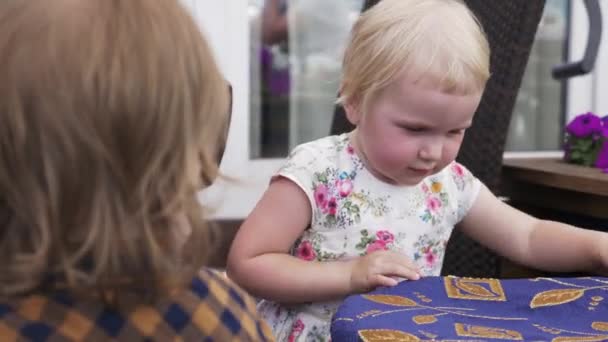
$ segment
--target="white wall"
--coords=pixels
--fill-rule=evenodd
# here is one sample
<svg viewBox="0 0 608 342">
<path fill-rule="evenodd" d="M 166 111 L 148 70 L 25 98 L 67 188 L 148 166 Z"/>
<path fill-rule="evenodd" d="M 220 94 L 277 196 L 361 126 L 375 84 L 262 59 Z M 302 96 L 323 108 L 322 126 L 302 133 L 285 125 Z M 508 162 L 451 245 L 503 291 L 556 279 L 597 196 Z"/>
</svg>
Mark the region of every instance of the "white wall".
<svg viewBox="0 0 608 342">
<path fill-rule="evenodd" d="M 233 88 L 233 111 L 228 141 L 221 167 L 221 172 L 231 179 L 218 181 L 214 186 L 200 194 L 202 201 L 214 211 L 213 216 L 220 219 L 243 218 L 249 213 L 267 186 L 270 177 L 280 164 L 281 160 L 266 160 L 253 161 L 249 159 L 249 87 L 249 39 L 248 0 L 181 0 L 191 11 L 211 44 L 222 72 Z"/>
</svg>

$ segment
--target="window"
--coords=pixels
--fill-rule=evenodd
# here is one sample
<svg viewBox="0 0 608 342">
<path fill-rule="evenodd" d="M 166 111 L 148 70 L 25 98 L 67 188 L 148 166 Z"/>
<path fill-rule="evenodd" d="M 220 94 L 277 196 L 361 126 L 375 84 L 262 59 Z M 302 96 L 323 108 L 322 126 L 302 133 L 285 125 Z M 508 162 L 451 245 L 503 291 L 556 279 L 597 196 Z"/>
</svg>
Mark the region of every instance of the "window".
<svg viewBox="0 0 608 342">
<path fill-rule="evenodd" d="M 566 103 L 567 95 L 565 82 L 553 79 L 551 73 L 553 66 L 561 64 L 567 59 L 569 9 L 568 0 L 547 0 L 543 14 L 530 55 L 527 68 L 524 75 L 513 113 L 506 146 L 506 151 L 527 151 L 560 150 L 562 141 L 562 133 L 566 116 Z"/>
<path fill-rule="evenodd" d="M 252 158 L 284 158 L 290 149 L 301 143 L 325 136 L 329 133 L 340 77 L 342 56 L 351 26 L 358 16 L 363 5 L 363 0 L 249 0 L 250 40 L 250 154 Z"/>
</svg>

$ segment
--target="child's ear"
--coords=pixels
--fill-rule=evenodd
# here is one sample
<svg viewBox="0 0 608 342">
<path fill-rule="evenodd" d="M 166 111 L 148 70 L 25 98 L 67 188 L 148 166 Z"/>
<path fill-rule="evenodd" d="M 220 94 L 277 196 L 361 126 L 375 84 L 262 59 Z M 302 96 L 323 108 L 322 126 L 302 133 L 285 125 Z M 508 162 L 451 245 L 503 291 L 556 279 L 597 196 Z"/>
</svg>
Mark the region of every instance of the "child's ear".
<svg viewBox="0 0 608 342">
<path fill-rule="evenodd" d="M 344 103 L 344 108 L 348 121 L 355 126 L 358 125 L 362 115 L 358 101 L 348 100 L 348 101 Z"/>
</svg>

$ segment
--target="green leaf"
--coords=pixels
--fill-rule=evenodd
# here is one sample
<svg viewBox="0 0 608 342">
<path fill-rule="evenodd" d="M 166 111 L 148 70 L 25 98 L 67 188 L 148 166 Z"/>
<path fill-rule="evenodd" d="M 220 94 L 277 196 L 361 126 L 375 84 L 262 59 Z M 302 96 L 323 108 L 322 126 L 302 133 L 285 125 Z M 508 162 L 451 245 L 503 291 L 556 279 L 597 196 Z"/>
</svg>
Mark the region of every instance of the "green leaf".
<svg viewBox="0 0 608 342">
<path fill-rule="evenodd" d="M 579 143 L 580 148 L 583 150 L 587 150 L 591 149 L 592 145 L 593 145 L 593 141 L 591 140 L 580 140 Z"/>
</svg>

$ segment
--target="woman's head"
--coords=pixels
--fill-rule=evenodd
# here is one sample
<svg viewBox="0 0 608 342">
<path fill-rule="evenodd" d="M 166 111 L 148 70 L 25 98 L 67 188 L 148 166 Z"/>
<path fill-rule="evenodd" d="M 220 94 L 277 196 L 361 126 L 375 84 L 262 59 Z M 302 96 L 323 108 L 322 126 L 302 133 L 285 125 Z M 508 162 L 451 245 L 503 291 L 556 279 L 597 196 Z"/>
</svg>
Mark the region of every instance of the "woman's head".
<svg viewBox="0 0 608 342">
<path fill-rule="evenodd" d="M 98 0 L 84 1 L 62 0 L 28 0 L 0 2 L 0 212 L 3 220 L 0 226 L 0 294 L 14 294 L 36 288 L 49 276 L 58 277 L 74 288 L 89 285 L 103 290 L 134 281 L 149 286 L 159 279 L 176 280 L 183 279 L 199 268 L 209 250 L 209 237 L 194 193 L 215 177 L 217 170 L 217 151 L 227 124 L 228 87 L 217 68 L 209 48 L 193 20 L 176 0 Z M 182 251 L 176 240 L 174 228 L 181 224 L 190 226 L 193 248 Z"/>
<path fill-rule="evenodd" d="M 440 90 L 447 92 L 470 93 L 482 91 L 489 76 L 489 46 L 481 27 L 466 5 L 458 0 L 383 0 L 363 14 L 354 25 L 349 44 L 345 52 L 339 103 L 359 106 L 362 110 L 372 97 L 395 81 L 399 77 L 405 74 L 414 79 L 432 79 Z"/>
</svg>

